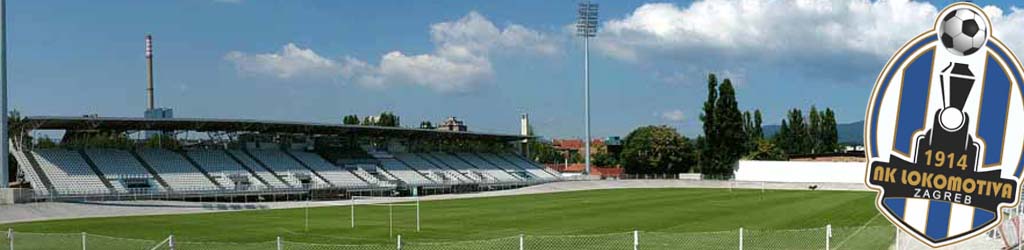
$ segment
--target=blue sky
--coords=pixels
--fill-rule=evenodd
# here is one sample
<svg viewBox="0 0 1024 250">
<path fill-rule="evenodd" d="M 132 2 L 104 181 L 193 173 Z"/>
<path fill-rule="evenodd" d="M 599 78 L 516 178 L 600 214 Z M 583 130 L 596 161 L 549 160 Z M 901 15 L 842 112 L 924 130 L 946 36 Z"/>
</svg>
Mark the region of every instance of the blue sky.
<svg viewBox="0 0 1024 250">
<path fill-rule="evenodd" d="M 8 1 L 10 105 L 27 115 L 63 115 L 140 116 L 145 107 L 145 81 L 144 36 L 150 32 L 155 38 L 157 105 L 174 108 L 176 117 L 204 117 L 336 122 L 345 114 L 365 115 L 394 110 L 408 127 L 425 120 L 437 122 L 452 114 L 466 121 L 473 131 L 518 133 L 518 114 L 527 111 L 540 134 L 549 137 L 582 137 L 582 43 L 567 29 L 575 16 L 575 1 L 203 1 L 14 1 Z M 768 124 L 778 123 L 787 108 L 816 106 L 836 108 L 840 122 L 860 121 L 874 78 L 892 51 L 932 23 L 936 11 L 952 1 L 914 2 L 825 1 L 816 3 L 706 0 L 694 2 L 600 1 L 602 28 L 591 44 L 593 136 L 624 135 L 637 126 L 652 124 L 670 124 L 691 137 L 700 134 L 699 110 L 706 94 L 704 78 L 709 71 L 735 80 L 742 109 L 761 108 Z M 993 19 L 995 33 L 1012 47 L 1024 47 L 1024 11 L 1018 12 L 1010 2 L 978 1 Z"/>
</svg>

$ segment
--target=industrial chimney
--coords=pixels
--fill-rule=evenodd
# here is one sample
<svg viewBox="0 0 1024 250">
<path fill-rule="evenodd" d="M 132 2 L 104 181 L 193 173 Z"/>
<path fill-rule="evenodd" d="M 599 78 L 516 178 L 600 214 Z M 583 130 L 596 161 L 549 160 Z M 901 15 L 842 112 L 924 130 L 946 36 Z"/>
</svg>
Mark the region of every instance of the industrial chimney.
<svg viewBox="0 0 1024 250">
<path fill-rule="evenodd" d="M 173 118 L 173 110 L 169 108 L 157 108 L 155 105 L 154 82 L 152 36 L 148 33 L 146 36 L 146 46 L 145 55 L 147 62 L 147 82 L 148 80 L 147 91 L 148 103 L 146 111 L 144 113 L 144 117 L 150 119 L 164 119 Z M 162 133 L 161 131 L 144 131 L 146 138 L 150 138 L 155 135 Z"/>
</svg>

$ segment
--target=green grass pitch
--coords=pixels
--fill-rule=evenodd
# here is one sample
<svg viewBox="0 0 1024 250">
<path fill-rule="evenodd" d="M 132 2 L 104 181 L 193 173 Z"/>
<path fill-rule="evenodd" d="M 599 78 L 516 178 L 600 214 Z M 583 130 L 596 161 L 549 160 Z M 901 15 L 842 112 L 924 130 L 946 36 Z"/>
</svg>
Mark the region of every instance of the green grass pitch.
<svg viewBox="0 0 1024 250">
<path fill-rule="evenodd" d="M 892 244 L 894 229 L 873 207 L 874 193 L 851 191 L 812 191 L 735 189 L 613 189 L 542 194 L 421 202 L 422 232 L 415 231 L 415 206 L 394 206 L 393 229 L 411 247 L 421 244 L 442 244 L 455 241 L 477 241 L 450 245 L 446 249 L 470 249 L 491 248 L 479 244 L 509 245 L 508 249 L 518 249 L 518 235 L 526 235 L 527 248 L 540 249 L 632 249 L 632 230 L 639 230 L 643 249 L 737 249 L 738 229 L 744 227 L 744 249 L 824 249 L 824 225 L 831 224 L 834 229 L 830 247 L 845 249 L 882 249 Z M 0 225 L 2 229 L 11 228 L 18 232 L 51 233 L 87 233 L 117 237 L 160 241 L 172 233 L 179 242 L 224 242 L 241 243 L 270 242 L 279 236 L 291 243 L 298 242 L 324 244 L 394 244 L 389 236 L 388 207 L 357 206 L 357 228 L 350 228 L 350 207 L 310 208 L 308 232 L 304 220 L 306 209 L 265 210 L 179 215 L 143 216 L 62 220 Z"/>
</svg>

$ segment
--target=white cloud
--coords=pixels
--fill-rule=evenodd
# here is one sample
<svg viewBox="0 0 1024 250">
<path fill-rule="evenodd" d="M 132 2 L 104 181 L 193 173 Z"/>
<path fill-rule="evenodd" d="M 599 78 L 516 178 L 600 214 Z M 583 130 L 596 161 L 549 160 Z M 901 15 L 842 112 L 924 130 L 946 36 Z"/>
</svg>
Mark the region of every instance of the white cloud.
<svg viewBox="0 0 1024 250">
<path fill-rule="evenodd" d="M 599 52 L 612 58 L 644 66 L 655 73 L 655 78 L 667 82 L 692 81 L 701 79 L 682 79 L 682 76 L 702 76 L 709 72 L 733 71 L 743 75 L 745 71 L 762 72 L 784 72 L 790 77 L 810 76 L 804 79 L 829 80 L 837 82 L 859 82 L 872 79 L 879 66 L 899 47 L 911 38 L 931 27 L 941 6 L 936 6 L 930 3 L 904 0 L 801 0 L 779 1 L 743 0 L 699 0 L 687 5 L 664 3 L 644 4 L 626 15 L 604 21 L 597 37 L 591 43 Z M 1005 11 L 995 6 L 987 6 L 983 8 L 991 18 L 994 25 L 994 33 L 1013 48 L 1024 48 L 1024 10 L 1015 7 Z"/>
<path fill-rule="evenodd" d="M 886 57 L 911 36 L 930 26 L 937 11 L 932 4 L 897 0 L 872 2 L 865 0 L 799 1 L 717 0 L 701 0 L 683 8 L 674 4 L 656 3 L 642 5 L 625 17 L 604 22 L 595 46 L 605 53 L 616 58 L 633 61 L 667 52 L 672 56 L 686 53 L 707 52 L 734 57 L 804 56 L 825 53 L 855 53 Z"/>
<path fill-rule="evenodd" d="M 989 16 L 993 24 L 992 33 L 1011 48 L 1009 49 L 1024 49 L 1024 9 L 1016 7 L 1011 7 L 1009 13 L 1005 13 L 1002 9 L 994 6 L 985 6 L 983 9 Z M 1021 55 L 1021 53 L 1016 54 Z"/>
<path fill-rule="evenodd" d="M 490 60 L 492 52 L 507 53 L 520 53 L 524 52 L 542 55 L 556 54 L 559 50 L 559 44 L 545 34 L 514 24 L 500 30 L 488 19 L 476 12 L 471 12 L 456 21 L 433 24 L 430 29 L 431 39 L 435 45 L 435 51 L 429 54 L 407 55 L 399 51 L 392 51 L 382 56 L 379 65 L 371 65 L 357 59 L 349 59 L 347 64 L 358 65 L 348 72 L 348 76 L 353 78 L 358 83 L 374 86 L 381 86 L 389 84 L 407 83 L 428 87 L 440 92 L 461 92 L 471 90 L 477 85 L 492 79 L 494 72 Z"/>
<path fill-rule="evenodd" d="M 248 73 L 254 73 L 282 78 L 289 78 L 301 76 L 307 76 L 318 77 L 335 75 L 340 70 L 338 63 L 333 60 L 325 58 L 319 55 L 311 49 L 307 48 L 302 48 L 292 43 L 288 43 L 281 48 L 278 52 L 263 54 L 252 54 L 236 51 L 229 52 L 223 58 L 235 64 L 239 72 Z"/>
<path fill-rule="evenodd" d="M 683 111 L 681 110 L 675 109 L 677 110 L 666 111 L 661 113 L 660 116 L 663 119 L 673 122 L 679 122 L 684 120 L 685 118 Z"/>
<path fill-rule="evenodd" d="M 230 52 L 224 58 L 235 64 L 240 72 L 255 73 L 274 76 L 282 79 L 309 75 L 318 77 L 339 75 L 364 86 L 381 87 L 402 84 L 409 84 L 426 87 L 441 92 L 464 92 L 492 79 L 494 74 L 491 61 L 492 54 L 521 54 L 552 55 L 560 52 L 560 43 L 546 34 L 516 24 L 500 29 L 489 20 L 476 12 L 471 12 L 457 20 L 433 24 L 430 28 L 431 40 L 435 46 L 432 53 L 410 55 L 399 51 L 392 51 L 382 55 L 378 63 L 374 64 L 352 57 L 345 57 L 340 60 L 327 59 L 308 49 L 299 48 L 293 44 L 288 44 L 280 51 L 275 53 L 250 55 L 242 52 Z"/>
</svg>

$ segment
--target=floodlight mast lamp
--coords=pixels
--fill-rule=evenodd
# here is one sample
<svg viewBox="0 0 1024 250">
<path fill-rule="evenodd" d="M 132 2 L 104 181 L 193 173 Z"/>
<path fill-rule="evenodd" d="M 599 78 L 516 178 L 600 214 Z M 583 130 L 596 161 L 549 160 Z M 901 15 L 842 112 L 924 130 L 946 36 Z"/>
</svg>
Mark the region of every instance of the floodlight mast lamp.
<svg viewBox="0 0 1024 250">
<path fill-rule="evenodd" d="M 590 116 L 590 90 L 589 67 L 589 39 L 596 36 L 598 21 L 598 4 L 585 1 L 578 4 L 578 13 L 576 27 L 577 35 L 583 38 L 584 42 L 584 94 L 585 128 L 585 150 L 584 154 L 585 162 L 585 170 L 584 174 L 589 175 L 591 171 L 591 130 L 590 125 L 591 121 Z"/>
</svg>

